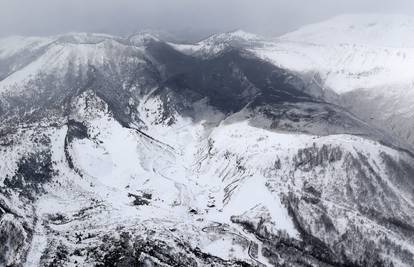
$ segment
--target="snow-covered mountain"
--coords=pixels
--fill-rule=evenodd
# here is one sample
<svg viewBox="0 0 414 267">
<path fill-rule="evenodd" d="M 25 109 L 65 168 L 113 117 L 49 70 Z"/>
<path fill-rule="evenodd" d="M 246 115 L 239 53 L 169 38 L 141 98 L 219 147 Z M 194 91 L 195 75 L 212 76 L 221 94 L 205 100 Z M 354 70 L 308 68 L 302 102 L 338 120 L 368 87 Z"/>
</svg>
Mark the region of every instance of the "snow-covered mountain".
<svg viewBox="0 0 414 267">
<path fill-rule="evenodd" d="M 235 31 L 215 34 L 201 41 L 194 44 L 182 44 L 168 43 L 173 47 L 183 53 L 189 55 L 196 56 L 204 58 L 213 56 L 217 54 L 230 47 L 237 48 L 244 48 L 260 46 L 264 40 L 263 38 L 257 35 L 240 30 Z"/>
<path fill-rule="evenodd" d="M 283 35 L 280 39 L 288 41 L 299 41 L 308 43 L 329 45 L 348 44 L 352 44 L 364 46 L 369 46 L 401 48 L 410 48 L 414 47 L 414 37 L 406 34 L 414 31 L 414 20 L 411 16 L 399 15 L 363 14 L 358 15 L 342 15 L 327 21 L 306 26 L 294 32 Z"/>
<path fill-rule="evenodd" d="M 385 129 L 403 139 L 410 145 L 414 145 L 414 111 L 412 103 L 414 96 L 414 74 L 410 70 L 414 68 L 414 18 L 405 16 L 391 15 L 346 15 L 324 22 L 304 27 L 295 32 L 287 34 L 267 44 L 263 47 L 254 50 L 260 57 L 296 72 L 305 73 L 313 77 L 324 87 L 333 91 L 338 94 L 339 102 L 364 119 L 369 120 L 374 124 Z"/>
<path fill-rule="evenodd" d="M 42 38 L 9 37 L 0 41 L 0 221 L 0 265 L 11 266 L 369 266 L 412 266 L 414 262 L 414 156 L 409 147 L 401 146 L 405 141 L 347 109 L 338 98 L 326 97 L 326 90 L 335 90 L 303 69 L 296 69 L 283 62 L 282 54 L 298 63 L 294 42 L 286 37 L 270 40 L 240 31 L 212 36 L 194 45 L 166 43 L 148 33 L 123 38 L 98 34 L 71 34 Z M 299 45 L 306 56 L 310 36 Z M 336 45 L 322 44 L 330 48 Z"/>
<path fill-rule="evenodd" d="M 362 15 L 343 15 L 327 21 L 307 26 L 278 38 L 264 38 L 241 32 L 219 34 L 220 38 L 210 38 L 194 45 L 174 46 L 179 50 L 185 53 L 207 57 L 216 55 L 232 44 L 234 39 L 233 35 L 238 35 L 237 46 L 247 49 L 259 57 L 272 63 L 279 67 L 288 69 L 318 83 L 324 90 L 323 97 L 344 106 L 362 118 L 396 136 L 412 147 L 414 143 L 414 109 L 412 103 L 414 96 L 414 74 L 410 70 L 414 68 L 414 18 L 400 15 L 382 15 L 364 14 Z"/>
</svg>

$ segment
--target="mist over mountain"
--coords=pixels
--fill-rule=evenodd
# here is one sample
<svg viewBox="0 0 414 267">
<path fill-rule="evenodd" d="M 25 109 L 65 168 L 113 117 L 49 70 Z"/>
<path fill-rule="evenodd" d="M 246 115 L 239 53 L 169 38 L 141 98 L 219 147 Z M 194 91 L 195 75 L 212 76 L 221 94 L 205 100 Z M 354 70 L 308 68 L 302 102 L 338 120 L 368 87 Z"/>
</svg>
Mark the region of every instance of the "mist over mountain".
<svg viewBox="0 0 414 267">
<path fill-rule="evenodd" d="M 115 35 L 127 36 L 139 31 L 149 29 L 170 32 L 180 35 L 189 31 L 201 37 L 205 33 L 215 33 L 231 31 L 238 29 L 269 36 L 275 36 L 293 31 L 304 25 L 318 22 L 342 14 L 364 14 L 369 13 L 414 15 L 414 3 L 409 0 L 398 0 L 394 1 L 384 0 L 350 0 L 346 1 L 314 0 L 310 5 L 302 0 L 261 0 L 257 1 L 241 0 L 203 0 L 199 1 L 187 0 L 92 0 L 73 0 L 69 1 L 59 0 L 19 0 L 15 1 L 5 0 L 0 0 L 0 36 L 18 35 L 33 36 L 45 36 L 73 32 L 105 33 Z"/>
</svg>

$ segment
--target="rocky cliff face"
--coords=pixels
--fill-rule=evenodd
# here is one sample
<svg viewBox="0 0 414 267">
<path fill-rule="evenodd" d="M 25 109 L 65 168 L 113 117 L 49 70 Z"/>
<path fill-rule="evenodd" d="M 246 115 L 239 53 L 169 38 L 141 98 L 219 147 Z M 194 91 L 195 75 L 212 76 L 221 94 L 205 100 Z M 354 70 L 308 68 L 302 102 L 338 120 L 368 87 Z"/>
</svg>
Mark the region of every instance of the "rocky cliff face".
<svg viewBox="0 0 414 267">
<path fill-rule="evenodd" d="M 370 266 L 413 266 L 414 159 L 410 151 L 399 148 L 399 140 L 386 134 L 337 105 L 324 101 L 318 94 L 317 84 L 258 58 L 252 53 L 230 43 L 216 55 L 207 57 L 192 56 L 178 51 L 175 47 L 147 35 L 125 39 L 108 36 L 81 34 L 40 40 L 26 40 L 21 50 L 12 53 L 0 45 L 0 62 L 2 77 L 0 84 L 0 241 L 0 265 L 13 266 Z"/>
</svg>

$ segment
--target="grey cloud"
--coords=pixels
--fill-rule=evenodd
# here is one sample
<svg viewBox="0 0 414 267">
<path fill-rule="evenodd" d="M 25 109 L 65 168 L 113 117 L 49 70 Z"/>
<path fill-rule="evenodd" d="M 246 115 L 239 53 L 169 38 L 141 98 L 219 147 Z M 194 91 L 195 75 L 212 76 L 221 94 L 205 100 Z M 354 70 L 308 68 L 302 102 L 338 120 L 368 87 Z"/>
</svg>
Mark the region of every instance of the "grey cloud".
<svg viewBox="0 0 414 267">
<path fill-rule="evenodd" d="M 126 35 L 144 29 L 154 29 L 172 32 L 182 32 L 202 34 L 214 31 L 226 31 L 238 28 L 267 35 L 275 35 L 292 30 L 306 24 L 326 19 L 339 14 L 348 13 L 398 13 L 414 15 L 414 2 L 410 0 L 46 0 L 0 0 L 0 36 L 13 35 L 49 35 L 73 31 L 100 32 L 122 35 Z"/>
</svg>

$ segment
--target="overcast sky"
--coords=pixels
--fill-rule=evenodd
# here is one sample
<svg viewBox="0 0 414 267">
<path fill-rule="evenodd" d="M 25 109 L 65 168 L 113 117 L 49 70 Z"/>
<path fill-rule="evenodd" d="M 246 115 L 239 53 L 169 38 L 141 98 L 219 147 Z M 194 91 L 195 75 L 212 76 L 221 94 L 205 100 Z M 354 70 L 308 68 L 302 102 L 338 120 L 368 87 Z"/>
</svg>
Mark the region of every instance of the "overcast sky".
<svg viewBox="0 0 414 267">
<path fill-rule="evenodd" d="M 235 29 L 241 29 L 262 34 L 276 35 L 296 29 L 302 25 L 323 20 L 339 14 L 350 13 L 396 13 L 414 15 L 414 0 L 0 0 L 0 36 L 15 35 L 48 35 L 73 31 L 100 32 L 122 35 L 127 35 L 143 29 L 154 29 L 172 32 L 180 32 L 184 31 L 203 34 L 212 31 L 227 31 Z"/>
</svg>

